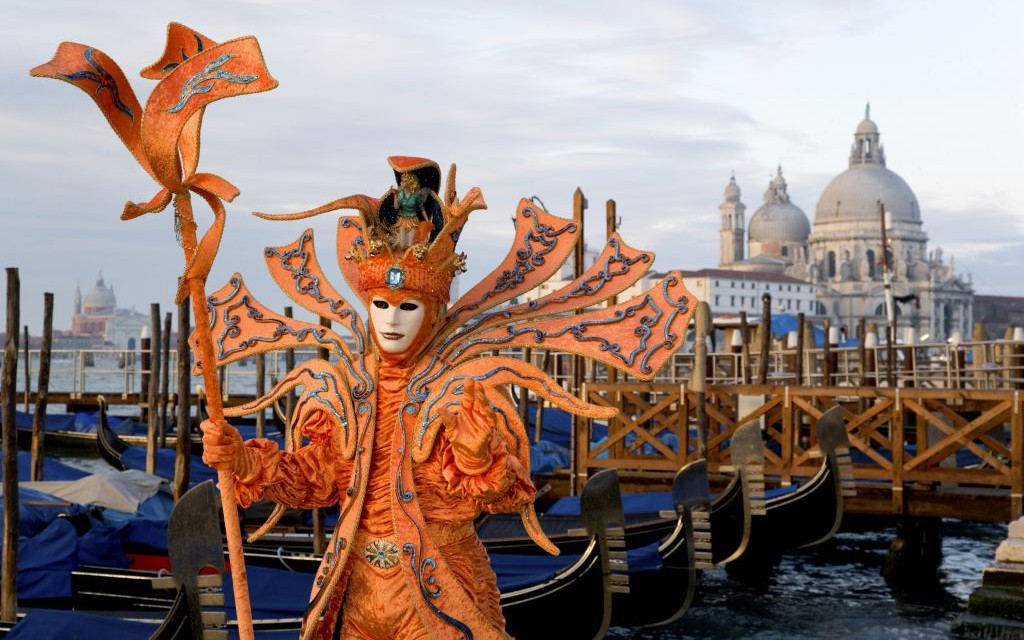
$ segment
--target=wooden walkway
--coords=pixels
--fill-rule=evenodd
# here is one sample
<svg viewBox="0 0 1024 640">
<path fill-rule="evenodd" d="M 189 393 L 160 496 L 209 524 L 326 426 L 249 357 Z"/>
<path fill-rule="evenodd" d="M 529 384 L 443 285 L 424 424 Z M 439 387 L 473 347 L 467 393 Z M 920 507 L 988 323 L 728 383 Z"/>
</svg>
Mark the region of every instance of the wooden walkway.
<svg viewBox="0 0 1024 640">
<path fill-rule="evenodd" d="M 956 518 L 1005 522 L 1021 516 L 1024 481 L 1024 425 L 1022 421 L 1022 398 L 1019 391 L 969 391 L 848 387 L 710 386 L 702 398 L 678 384 L 593 384 L 585 385 L 585 397 L 593 403 L 622 406 L 621 414 L 608 425 L 608 437 L 599 446 L 588 449 L 585 437 L 576 440 L 573 481 L 578 484 L 598 468 L 617 467 L 634 489 L 657 483 L 703 451 L 712 473 L 726 473 L 731 469 L 727 442 L 738 427 L 750 421 L 761 422 L 765 436 L 765 471 L 768 478 L 784 485 L 813 474 L 819 465 L 812 427 L 823 412 L 836 405 L 844 407 L 858 495 L 846 504 L 849 512 Z M 698 407 L 703 407 L 707 425 L 699 428 Z M 580 428 L 591 434 L 595 425 L 583 423 Z M 666 439 L 678 442 L 676 447 L 667 446 Z"/>
</svg>

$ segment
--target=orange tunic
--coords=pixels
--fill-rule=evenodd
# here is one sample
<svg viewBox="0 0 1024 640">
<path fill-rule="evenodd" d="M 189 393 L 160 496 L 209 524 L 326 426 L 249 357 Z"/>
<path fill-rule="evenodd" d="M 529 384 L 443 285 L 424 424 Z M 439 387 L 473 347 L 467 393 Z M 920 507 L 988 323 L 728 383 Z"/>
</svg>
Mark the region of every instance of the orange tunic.
<svg viewBox="0 0 1024 640">
<path fill-rule="evenodd" d="M 377 418 L 363 442 L 373 442 L 363 496 L 357 494 L 359 466 L 354 460 L 332 459 L 329 424 L 323 414 L 314 414 L 303 428 L 311 443 L 294 453 L 281 451 L 268 440 L 251 440 L 245 445 L 259 457 L 258 470 L 237 479 L 237 495 L 242 506 L 264 497 L 286 506 L 303 508 L 324 507 L 362 497 L 362 505 L 354 532 L 342 531 L 346 518 L 339 519 L 334 541 L 345 540 L 348 552 L 322 621 L 316 621 L 313 637 L 332 638 L 338 609 L 342 612 L 341 638 L 396 639 L 433 638 L 435 630 L 467 618 L 486 620 L 491 629 L 471 629 L 476 637 L 504 637 L 504 623 L 494 574 L 472 523 L 481 512 L 515 511 L 532 501 L 535 490 L 524 467 L 496 433 L 490 440 L 491 464 L 480 475 L 466 475 L 457 466 L 453 449 L 443 432 L 439 433 L 429 456 L 421 463 L 412 465 L 412 487 L 401 480 L 401 468 L 411 463 L 398 417 L 409 401 L 405 391 L 411 370 L 384 362 L 378 372 Z M 448 575 L 458 583 L 438 585 L 456 592 L 452 610 L 439 610 L 435 599 L 422 585 L 443 583 Z M 415 561 L 426 561 L 429 570 L 442 567 L 425 582 Z M 416 544 L 408 532 L 422 530 L 430 544 Z M 416 556 L 419 550 L 436 549 L 440 558 Z M 408 501 L 415 501 L 416 509 L 409 509 Z"/>
</svg>

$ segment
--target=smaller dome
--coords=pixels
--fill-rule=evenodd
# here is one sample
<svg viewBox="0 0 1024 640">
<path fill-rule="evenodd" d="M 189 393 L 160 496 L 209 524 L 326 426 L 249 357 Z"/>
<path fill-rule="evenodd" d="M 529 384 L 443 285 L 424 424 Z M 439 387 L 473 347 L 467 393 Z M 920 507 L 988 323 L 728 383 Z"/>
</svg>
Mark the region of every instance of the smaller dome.
<svg viewBox="0 0 1024 640">
<path fill-rule="evenodd" d="M 856 129 L 856 134 L 878 134 L 879 132 L 877 125 L 869 118 L 864 118 L 858 125 Z"/>
<path fill-rule="evenodd" d="M 730 203 L 736 203 L 740 201 L 741 193 L 740 189 L 736 183 L 735 176 L 732 176 L 728 185 L 725 187 L 724 192 L 725 202 Z"/>
<path fill-rule="evenodd" d="M 748 233 L 750 242 L 760 242 L 775 241 L 804 243 L 810 234 L 810 225 L 806 214 L 798 207 L 791 203 L 787 191 L 787 184 L 782 175 L 781 167 L 779 167 L 777 173 L 772 179 L 764 196 L 764 203 L 753 215 L 750 220 Z"/>
<path fill-rule="evenodd" d="M 107 288 L 101 275 L 94 286 L 85 293 L 83 303 L 83 309 L 86 314 L 108 313 L 112 313 L 116 306 L 116 299 L 112 288 Z"/>
</svg>

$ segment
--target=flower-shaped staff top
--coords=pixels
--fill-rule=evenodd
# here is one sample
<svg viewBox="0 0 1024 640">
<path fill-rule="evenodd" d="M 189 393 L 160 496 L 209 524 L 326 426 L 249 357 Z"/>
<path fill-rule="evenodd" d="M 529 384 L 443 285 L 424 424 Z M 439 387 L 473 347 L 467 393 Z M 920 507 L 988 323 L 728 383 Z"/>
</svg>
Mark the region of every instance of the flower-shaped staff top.
<svg viewBox="0 0 1024 640">
<path fill-rule="evenodd" d="M 124 220 L 162 211 L 173 201 L 176 215 L 175 227 L 187 258 L 186 271 L 179 284 L 178 302 L 188 294 L 186 283 L 191 278 L 205 279 L 212 265 L 223 229 L 224 201 L 232 201 L 240 192 L 230 182 L 212 173 L 197 173 L 202 118 L 206 105 L 223 98 L 266 91 L 277 87 L 277 81 L 268 73 L 257 40 L 250 36 L 218 43 L 181 24 L 173 23 L 168 26 L 166 51 L 159 60 L 141 72 L 143 78 L 159 80 L 143 109 L 122 70 L 109 56 L 94 47 L 70 42 L 61 43 L 52 60 L 31 70 L 31 75 L 59 79 L 79 87 L 93 98 L 115 132 L 139 163 L 161 187 L 154 197 L 144 202 L 127 202 L 120 217 Z M 190 192 L 195 192 L 209 204 L 214 214 L 214 221 L 198 244 L 195 239 L 196 227 L 192 215 Z"/>
</svg>

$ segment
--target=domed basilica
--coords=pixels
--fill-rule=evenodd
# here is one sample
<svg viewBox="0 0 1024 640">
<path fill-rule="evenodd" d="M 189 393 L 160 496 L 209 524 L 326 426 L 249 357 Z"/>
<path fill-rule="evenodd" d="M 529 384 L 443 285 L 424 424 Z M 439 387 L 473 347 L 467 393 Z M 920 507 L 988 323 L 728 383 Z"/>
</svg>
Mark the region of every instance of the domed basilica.
<svg viewBox="0 0 1024 640">
<path fill-rule="evenodd" d="M 889 262 L 898 328 L 914 327 L 920 335 L 929 334 L 932 340 L 944 340 L 956 332 L 969 337 L 972 324 L 972 285 L 969 277 L 958 276 L 951 260 L 945 261 L 940 248 L 929 252 L 919 204 L 911 188 L 899 175 L 888 169 L 877 126 L 867 111 L 855 131 L 847 169 L 831 180 L 818 199 L 813 228 L 804 212 L 790 200 L 780 166 L 768 185 L 763 203 L 750 218 L 749 228 L 744 228 L 745 207 L 734 176 L 725 189 L 721 211 L 720 267 L 730 270 L 781 274 L 815 284 L 818 315 L 851 327 L 863 318 L 884 328 L 886 321 L 884 278 L 883 227 L 889 248 Z"/>
<path fill-rule="evenodd" d="M 130 309 L 117 309 L 113 287 L 107 287 L 101 274 L 94 285 L 83 296 L 80 289 L 76 286 L 72 319 L 71 337 L 90 341 L 96 345 L 103 345 L 134 349 L 143 329 L 149 327 L 150 317 Z"/>
</svg>

